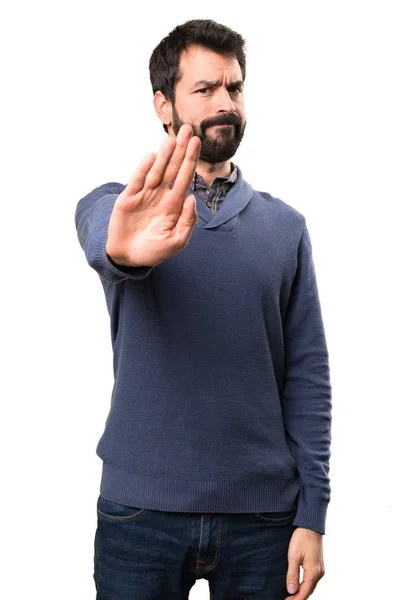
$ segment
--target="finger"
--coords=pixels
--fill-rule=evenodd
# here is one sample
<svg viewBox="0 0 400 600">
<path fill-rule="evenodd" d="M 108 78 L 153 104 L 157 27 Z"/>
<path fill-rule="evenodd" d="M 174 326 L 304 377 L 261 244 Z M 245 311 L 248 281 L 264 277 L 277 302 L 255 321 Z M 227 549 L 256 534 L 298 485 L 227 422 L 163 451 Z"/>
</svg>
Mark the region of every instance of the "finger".
<svg viewBox="0 0 400 600">
<path fill-rule="evenodd" d="M 180 128 L 177 135 L 175 148 L 164 174 L 164 180 L 169 188 L 171 185 L 175 179 L 184 160 L 188 144 L 193 134 L 192 126 L 188 124 L 183 124 Z"/>
<path fill-rule="evenodd" d="M 286 579 L 286 583 L 288 592 L 293 594 L 293 593 L 298 591 L 299 585 L 299 577 L 300 561 L 298 557 L 297 559 L 293 556 L 288 558 L 288 567 Z"/>
<path fill-rule="evenodd" d="M 287 600 L 307 600 L 313 592 L 315 588 L 317 583 L 315 579 L 303 579 L 302 583 L 300 584 L 300 588 L 298 592 L 294 595 L 288 597 Z"/>
<path fill-rule="evenodd" d="M 194 175 L 201 148 L 201 141 L 197 136 L 193 136 L 190 140 L 188 144 L 184 160 L 180 168 L 172 189 L 173 193 L 173 196 L 182 197 L 186 194 Z"/>
<path fill-rule="evenodd" d="M 185 198 L 181 214 L 176 224 L 175 229 L 175 238 L 178 244 L 181 245 L 182 241 L 188 241 L 193 228 L 199 217 L 196 208 L 196 201 L 195 197 L 191 194 Z"/>
<path fill-rule="evenodd" d="M 132 195 L 136 194 L 143 189 L 144 184 L 146 176 L 148 172 L 154 163 L 156 157 L 156 153 L 150 153 L 141 161 L 138 167 L 131 177 L 125 189 L 128 194 Z"/>
<path fill-rule="evenodd" d="M 168 135 L 162 144 L 152 167 L 148 173 L 144 184 L 146 188 L 154 189 L 160 186 L 162 182 L 165 170 L 175 149 L 176 141 L 173 137 Z"/>
</svg>

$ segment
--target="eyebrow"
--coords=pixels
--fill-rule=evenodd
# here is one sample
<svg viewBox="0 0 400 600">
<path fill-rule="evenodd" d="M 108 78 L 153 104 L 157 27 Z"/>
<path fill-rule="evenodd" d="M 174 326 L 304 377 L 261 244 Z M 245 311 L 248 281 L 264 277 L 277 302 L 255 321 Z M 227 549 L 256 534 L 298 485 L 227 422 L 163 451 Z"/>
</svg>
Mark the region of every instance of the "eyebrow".
<svg viewBox="0 0 400 600">
<path fill-rule="evenodd" d="M 220 87 L 223 83 L 219 80 L 213 81 L 203 80 L 199 80 L 192 86 L 192 90 L 199 86 L 206 87 Z M 231 82 L 228 86 L 229 87 L 243 87 L 243 81 L 241 80 Z"/>
</svg>

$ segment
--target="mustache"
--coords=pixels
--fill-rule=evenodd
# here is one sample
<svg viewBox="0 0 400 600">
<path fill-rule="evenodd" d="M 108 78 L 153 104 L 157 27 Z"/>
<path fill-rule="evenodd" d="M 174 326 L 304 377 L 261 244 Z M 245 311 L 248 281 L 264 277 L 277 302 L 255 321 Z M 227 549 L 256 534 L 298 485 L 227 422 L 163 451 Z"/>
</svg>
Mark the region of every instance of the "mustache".
<svg viewBox="0 0 400 600">
<path fill-rule="evenodd" d="M 233 114 L 221 115 L 220 117 L 216 117 L 212 119 L 209 119 L 201 124 L 201 128 L 204 133 L 205 129 L 217 125 L 232 125 L 239 128 L 242 124 L 242 119 L 238 115 L 231 113 Z"/>
</svg>

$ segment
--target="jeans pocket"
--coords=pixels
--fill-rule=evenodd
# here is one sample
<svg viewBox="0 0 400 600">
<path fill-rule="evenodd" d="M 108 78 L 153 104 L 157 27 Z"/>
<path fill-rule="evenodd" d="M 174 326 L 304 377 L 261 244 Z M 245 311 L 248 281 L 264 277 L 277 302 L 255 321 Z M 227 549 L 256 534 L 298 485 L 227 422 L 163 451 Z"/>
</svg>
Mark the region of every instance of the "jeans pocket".
<svg viewBox="0 0 400 600">
<path fill-rule="evenodd" d="M 99 496 L 97 502 L 97 514 L 99 518 L 109 521 L 116 522 L 123 522 L 135 520 L 146 512 L 146 509 L 138 507 L 123 505 L 107 499 L 100 495 Z"/>
<path fill-rule="evenodd" d="M 294 519 L 297 511 L 290 510 L 292 511 L 282 511 L 278 512 L 274 511 L 270 512 L 265 512 L 253 513 L 261 520 L 273 524 L 282 525 L 291 523 Z"/>
</svg>

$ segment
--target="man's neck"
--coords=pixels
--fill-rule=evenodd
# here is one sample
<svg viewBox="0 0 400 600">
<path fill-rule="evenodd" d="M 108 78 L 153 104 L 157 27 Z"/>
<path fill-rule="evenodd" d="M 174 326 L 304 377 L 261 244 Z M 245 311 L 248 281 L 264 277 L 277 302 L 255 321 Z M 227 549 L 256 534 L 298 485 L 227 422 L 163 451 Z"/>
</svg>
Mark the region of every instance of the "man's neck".
<svg viewBox="0 0 400 600">
<path fill-rule="evenodd" d="M 231 161 L 229 160 L 222 163 L 218 163 L 214 164 L 198 160 L 196 168 L 196 172 L 203 177 L 207 188 L 211 188 L 211 186 L 215 178 L 220 177 L 228 177 L 231 172 Z"/>
</svg>

